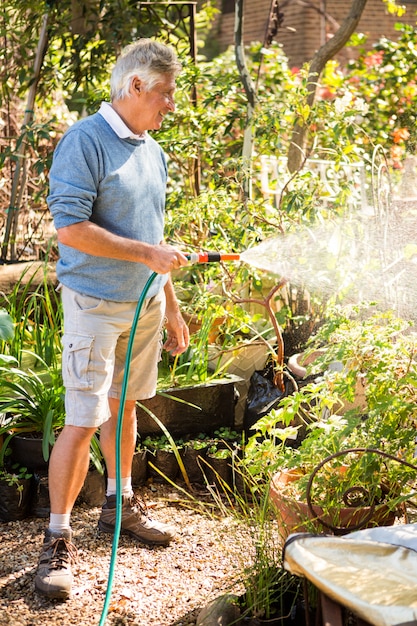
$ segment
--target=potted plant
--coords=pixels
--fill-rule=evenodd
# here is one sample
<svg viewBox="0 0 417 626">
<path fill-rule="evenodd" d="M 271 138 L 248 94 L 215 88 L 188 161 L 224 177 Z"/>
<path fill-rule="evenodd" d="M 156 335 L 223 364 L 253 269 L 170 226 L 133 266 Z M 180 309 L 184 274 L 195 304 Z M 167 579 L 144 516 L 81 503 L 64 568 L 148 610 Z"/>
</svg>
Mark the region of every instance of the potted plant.
<svg viewBox="0 0 417 626">
<path fill-rule="evenodd" d="M 211 490 L 215 504 L 224 515 L 235 520 L 241 528 L 245 528 L 241 552 L 242 558 L 242 576 L 238 579 L 240 594 L 228 593 L 213 600 L 200 611 L 197 617 L 196 626 L 213 626 L 217 624 L 243 624 L 253 625 L 286 623 L 288 620 L 297 624 L 314 623 L 315 614 L 312 608 L 309 585 L 302 585 L 299 579 L 284 569 L 282 563 L 282 547 L 273 513 L 273 505 L 269 496 L 268 484 L 264 481 L 259 482 L 250 472 L 250 466 L 238 461 L 239 470 L 246 485 L 246 489 L 238 493 L 222 481 L 218 488 Z M 305 617 L 308 613 L 310 621 Z"/>
<path fill-rule="evenodd" d="M 1 417 L 0 434 L 4 438 L 0 453 L 0 464 L 3 463 L 6 450 L 10 447 L 15 461 L 24 463 L 32 469 L 42 469 L 48 461 L 51 447 L 54 443 L 57 432 L 63 427 L 65 416 L 64 390 L 60 368 L 53 366 L 49 366 L 37 356 L 37 360 L 41 365 L 42 369 L 37 372 L 20 368 L 14 358 L 1 355 L 0 362 L 0 375 L 2 382 L 0 389 L 0 413 Z M 35 455 L 32 459 L 29 455 L 33 448 Z M 20 449 L 23 444 L 24 450 Z"/>
<path fill-rule="evenodd" d="M 335 532 L 343 532 L 342 527 L 352 528 L 367 523 L 392 523 L 394 515 L 402 514 L 401 504 L 410 494 L 410 482 L 415 480 L 413 457 L 415 449 L 415 424 L 417 416 L 417 372 L 415 356 L 415 337 L 410 331 L 410 324 L 389 313 L 366 313 L 358 309 L 355 316 L 339 315 L 324 325 L 310 344 L 313 350 L 325 344 L 326 349 L 313 366 L 324 374 L 280 402 L 279 407 L 260 420 L 254 427 L 255 432 L 245 449 L 245 459 L 254 475 L 266 480 L 271 479 L 271 495 L 276 504 L 285 504 L 286 510 L 281 516 L 281 529 L 284 534 L 295 529 L 289 527 L 288 509 L 290 500 L 298 516 L 296 528 L 323 528 L 323 523 L 317 524 L 317 518 L 324 521 L 324 527 Z M 337 408 L 354 399 L 358 376 L 364 377 L 366 405 L 354 405 L 342 415 L 337 415 Z M 288 426 L 296 415 L 304 419 L 306 432 L 300 446 L 293 446 L 295 428 Z M 342 519 L 341 509 L 352 508 L 347 519 Z M 335 361 L 342 364 L 342 368 L 328 368 Z M 370 520 L 370 509 L 378 514 L 376 519 Z M 289 479 L 289 471 L 297 470 L 296 476 Z M 358 516 L 358 506 L 368 509 Z M 300 501 L 307 505 L 300 514 Z M 310 507 L 306 500 L 310 496 Z"/>
<path fill-rule="evenodd" d="M 31 502 L 32 473 L 28 472 L 27 467 L 22 467 L 17 464 L 13 464 L 9 469 L 4 466 L 0 469 L 0 520 L 5 522 L 21 520 L 28 516 L 30 510 Z"/>
<path fill-rule="evenodd" d="M 132 482 L 134 486 L 139 486 L 145 484 L 148 477 L 148 450 L 141 439 L 138 435 L 137 443 L 132 461 Z"/>
<path fill-rule="evenodd" d="M 143 441 L 143 445 L 147 450 L 147 455 L 149 468 L 149 475 L 155 480 L 160 481 L 166 479 L 174 482 L 179 472 L 179 467 L 177 457 L 179 448 L 175 443 L 175 451 L 172 442 L 172 438 L 168 438 L 165 434 L 158 436 L 148 436 Z"/>
<path fill-rule="evenodd" d="M 185 471 L 189 479 L 190 483 L 204 484 L 204 461 L 210 441 L 210 439 L 208 435 L 204 433 L 199 433 L 195 436 L 190 436 L 185 439 L 181 451 L 181 455 Z"/>
</svg>

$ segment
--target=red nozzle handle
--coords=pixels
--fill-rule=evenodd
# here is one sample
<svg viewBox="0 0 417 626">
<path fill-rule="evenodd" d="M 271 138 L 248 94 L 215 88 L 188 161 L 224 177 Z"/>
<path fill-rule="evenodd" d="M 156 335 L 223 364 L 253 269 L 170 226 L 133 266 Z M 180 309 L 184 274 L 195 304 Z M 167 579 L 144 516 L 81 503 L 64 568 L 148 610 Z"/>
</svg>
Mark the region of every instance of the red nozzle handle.
<svg viewBox="0 0 417 626">
<path fill-rule="evenodd" d="M 201 253 L 192 253 L 189 255 L 187 255 L 192 263 L 208 263 L 226 261 L 236 261 L 240 260 L 240 254 L 236 253 L 229 253 L 207 252 L 203 252 Z"/>
</svg>

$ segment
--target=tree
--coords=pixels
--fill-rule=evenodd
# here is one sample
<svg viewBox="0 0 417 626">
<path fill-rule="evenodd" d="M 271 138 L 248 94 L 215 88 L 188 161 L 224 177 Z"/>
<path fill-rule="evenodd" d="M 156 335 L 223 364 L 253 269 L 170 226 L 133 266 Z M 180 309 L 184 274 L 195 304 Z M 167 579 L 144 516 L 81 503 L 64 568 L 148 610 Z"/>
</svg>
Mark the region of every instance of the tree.
<svg viewBox="0 0 417 626">
<path fill-rule="evenodd" d="M 335 56 L 346 44 L 354 32 L 359 22 L 361 16 L 368 0 L 353 0 L 348 14 L 333 37 L 320 47 L 314 56 L 309 66 L 307 81 L 307 96 L 304 105 L 308 111 L 314 104 L 319 79 L 327 62 Z M 297 171 L 300 167 L 307 155 L 308 121 L 303 118 L 296 120 L 288 153 L 288 170 L 291 172 Z"/>
<path fill-rule="evenodd" d="M 306 97 L 300 105 L 303 111 L 294 124 L 287 160 L 289 172 L 297 172 L 308 155 L 308 143 L 309 113 L 315 102 L 317 89 L 321 75 L 328 61 L 333 58 L 347 43 L 355 31 L 368 0 L 352 0 L 349 12 L 331 39 L 320 47 L 308 65 L 307 88 Z M 242 81 L 248 101 L 247 123 L 243 153 L 243 162 L 247 163 L 253 149 L 253 135 L 251 130 L 253 111 L 256 101 L 256 91 L 247 70 L 242 47 L 243 15 L 244 0 L 236 0 L 235 41 L 236 59 Z M 276 34 L 285 17 L 281 12 L 278 0 L 273 0 L 267 32 L 267 37 L 264 46 L 271 42 L 271 29 Z M 391 13 L 400 13 L 403 9 L 391 0 L 382 0 Z M 292 0 L 287 0 L 282 6 L 287 5 Z M 247 186 L 246 193 L 250 195 L 250 190 Z"/>
</svg>

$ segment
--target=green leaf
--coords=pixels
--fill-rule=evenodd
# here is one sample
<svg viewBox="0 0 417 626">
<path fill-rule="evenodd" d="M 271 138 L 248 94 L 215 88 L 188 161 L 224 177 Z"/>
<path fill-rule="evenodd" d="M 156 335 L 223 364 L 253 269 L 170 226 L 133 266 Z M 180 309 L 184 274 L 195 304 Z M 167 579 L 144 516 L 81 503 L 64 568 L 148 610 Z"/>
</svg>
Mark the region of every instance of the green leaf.
<svg viewBox="0 0 417 626">
<path fill-rule="evenodd" d="M 10 315 L 4 310 L 0 310 L 0 340 L 7 341 L 12 340 L 14 333 L 14 324 L 12 319 Z"/>
</svg>

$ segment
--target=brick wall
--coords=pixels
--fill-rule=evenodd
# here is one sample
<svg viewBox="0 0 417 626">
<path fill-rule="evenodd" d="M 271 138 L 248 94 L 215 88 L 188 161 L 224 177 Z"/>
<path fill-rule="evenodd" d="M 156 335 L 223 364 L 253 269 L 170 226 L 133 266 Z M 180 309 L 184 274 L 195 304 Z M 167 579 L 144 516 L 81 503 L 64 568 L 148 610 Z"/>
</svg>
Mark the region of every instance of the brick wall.
<svg viewBox="0 0 417 626">
<path fill-rule="evenodd" d="M 325 42 L 327 37 L 335 32 L 346 15 L 351 4 L 350 0 L 311 0 L 307 3 L 299 3 L 295 0 L 287 0 L 287 4 L 280 2 L 284 16 L 284 22 L 275 39 L 282 44 L 291 66 L 299 66 L 311 59 L 315 51 Z M 383 35 L 394 40 L 398 36 L 393 26 L 397 22 L 416 24 L 417 0 L 409 0 L 401 3 L 407 7 L 406 14 L 401 18 L 388 14 L 382 0 L 368 0 L 357 29 L 357 31 L 368 35 L 368 48 Z M 271 0 L 246 0 L 244 8 L 244 42 L 264 41 L 271 4 Z M 227 12 L 219 17 L 215 30 L 221 51 L 234 42 L 234 12 Z M 355 51 L 345 48 L 337 57 L 341 63 L 352 57 Z M 323 18 L 319 12 L 320 7 L 325 7 L 327 20 Z"/>
</svg>

